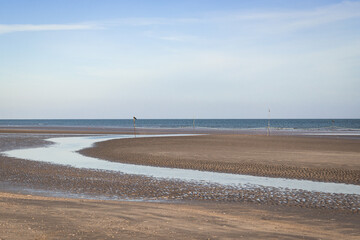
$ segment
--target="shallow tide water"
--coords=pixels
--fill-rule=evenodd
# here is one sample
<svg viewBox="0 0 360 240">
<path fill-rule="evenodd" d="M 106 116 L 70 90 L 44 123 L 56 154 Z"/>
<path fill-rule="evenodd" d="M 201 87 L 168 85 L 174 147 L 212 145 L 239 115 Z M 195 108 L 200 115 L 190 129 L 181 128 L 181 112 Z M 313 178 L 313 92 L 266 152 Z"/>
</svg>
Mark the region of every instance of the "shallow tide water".
<svg viewBox="0 0 360 240">
<path fill-rule="evenodd" d="M 36 148 L 20 149 L 3 152 L 2 154 L 12 157 L 55 164 L 66 165 L 77 168 L 82 168 L 120 172 L 126 174 L 132 174 L 148 176 L 157 178 L 174 179 L 206 184 L 206 183 L 226 185 L 241 188 L 272 187 L 284 190 L 300 190 L 317 192 L 360 195 L 360 186 L 350 184 L 317 182 L 306 180 L 264 177 L 236 174 L 222 173 L 183 169 L 168 168 L 128 164 L 107 161 L 82 155 L 76 152 L 82 149 L 90 147 L 95 143 L 108 140 L 124 138 L 132 138 L 132 136 L 126 135 L 119 135 L 117 136 L 87 136 L 65 137 L 59 137 L 47 139 L 49 141 L 55 143 L 49 146 Z M 148 135 L 140 137 L 181 136 L 183 135 Z"/>
</svg>

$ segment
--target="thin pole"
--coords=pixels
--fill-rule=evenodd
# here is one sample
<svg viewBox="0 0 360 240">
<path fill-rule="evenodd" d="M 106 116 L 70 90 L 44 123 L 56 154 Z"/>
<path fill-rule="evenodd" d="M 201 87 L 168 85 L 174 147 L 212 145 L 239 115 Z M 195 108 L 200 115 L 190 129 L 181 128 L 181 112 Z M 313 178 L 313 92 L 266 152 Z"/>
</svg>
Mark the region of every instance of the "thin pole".
<svg viewBox="0 0 360 240">
<path fill-rule="evenodd" d="M 268 121 L 267 132 L 267 136 L 270 136 L 270 107 L 268 110 Z"/>
</svg>

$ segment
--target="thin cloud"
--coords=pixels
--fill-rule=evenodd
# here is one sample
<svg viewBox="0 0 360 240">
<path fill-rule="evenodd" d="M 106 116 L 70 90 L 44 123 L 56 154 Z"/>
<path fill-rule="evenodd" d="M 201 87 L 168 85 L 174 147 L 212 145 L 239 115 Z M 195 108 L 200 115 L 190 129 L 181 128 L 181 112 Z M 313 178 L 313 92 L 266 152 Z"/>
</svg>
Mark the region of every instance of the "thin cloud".
<svg viewBox="0 0 360 240">
<path fill-rule="evenodd" d="M 319 26 L 352 19 L 360 18 L 360 2 L 345 1 L 340 3 L 320 7 L 315 9 L 303 10 L 290 9 L 281 11 L 269 11 L 269 10 L 253 12 L 240 12 L 236 11 L 224 13 L 217 13 L 210 15 L 203 14 L 194 18 L 130 18 L 116 19 L 97 23 L 107 28 L 126 26 L 139 27 L 145 27 L 158 26 L 162 27 L 182 25 L 212 25 L 217 26 L 220 24 L 237 27 L 241 26 L 250 27 L 254 30 L 262 32 L 272 32 L 276 33 L 281 32 L 295 31 L 303 29 L 314 28 Z M 165 35 L 157 34 L 149 35 L 148 37 L 171 41 L 187 41 L 193 38 L 182 33 L 178 35 Z"/>
<path fill-rule="evenodd" d="M 37 24 L 39 25 L 31 24 L 0 24 L 0 34 L 3 34 L 15 32 L 24 32 L 45 31 L 53 31 L 74 30 L 86 30 L 99 28 L 100 27 L 94 24 Z"/>
<path fill-rule="evenodd" d="M 114 19 L 106 21 L 101 21 L 101 25 L 112 27 L 111 26 L 115 27 L 118 26 L 135 26 L 133 27 L 140 26 L 138 27 L 145 26 L 168 25 L 189 24 L 193 24 L 198 22 L 203 21 L 203 19 L 197 18 L 160 18 L 155 17 L 149 18 L 143 18 L 139 17 L 141 18 L 128 18 Z"/>
<path fill-rule="evenodd" d="M 237 21 L 246 23 L 251 22 L 266 22 L 267 24 L 276 23 L 279 29 L 288 30 L 294 30 L 304 28 L 314 27 L 325 24 L 328 24 L 340 21 L 356 18 L 360 18 L 360 2 L 352 2 L 347 1 L 337 4 L 330 5 L 323 7 L 319 8 L 305 11 L 292 10 L 277 12 L 264 12 L 244 13 L 233 15 L 223 19 L 226 21 Z"/>
<path fill-rule="evenodd" d="M 102 25 L 107 26 L 144 26 L 167 25 L 208 24 L 217 23 L 243 22 L 245 23 L 254 21 L 255 22 L 261 21 L 272 22 L 282 22 L 285 24 L 291 24 L 300 27 L 305 27 L 335 22 L 349 19 L 358 18 L 360 17 L 360 2 L 345 1 L 340 3 L 329 5 L 314 9 L 306 10 L 292 10 L 276 11 L 238 12 L 216 13 L 213 15 L 203 15 L 193 18 L 159 18 L 155 17 L 151 18 L 128 18 L 116 19 L 101 22 Z"/>
<path fill-rule="evenodd" d="M 226 16 L 222 15 L 202 16 L 195 18 L 126 18 L 83 23 L 65 24 L 0 24 L 0 34 L 15 32 L 48 31 L 79 30 L 84 30 L 125 26 L 142 27 L 140 26 L 173 25 L 202 24 L 213 24 L 237 22 L 240 24 L 266 22 L 266 24 L 276 23 L 279 29 L 287 30 L 311 27 L 354 18 L 360 18 L 360 2 L 345 1 L 337 4 L 330 5 L 315 9 L 305 11 L 291 10 L 276 12 L 277 11 L 249 12 L 226 13 Z M 167 37 L 161 37 L 165 40 L 183 41 L 183 37 Z"/>
</svg>

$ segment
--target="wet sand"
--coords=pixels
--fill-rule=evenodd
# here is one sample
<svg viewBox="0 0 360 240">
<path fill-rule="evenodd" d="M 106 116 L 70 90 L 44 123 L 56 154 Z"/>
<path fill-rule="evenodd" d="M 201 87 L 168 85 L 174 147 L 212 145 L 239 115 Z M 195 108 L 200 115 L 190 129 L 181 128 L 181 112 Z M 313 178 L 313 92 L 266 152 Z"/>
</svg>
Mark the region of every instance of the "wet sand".
<svg viewBox="0 0 360 240">
<path fill-rule="evenodd" d="M 180 239 L 189 238 L 196 239 L 247 238 L 262 239 L 266 238 L 309 239 L 317 238 L 334 239 L 356 239 L 360 237 L 359 222 L 360 197 L 352 195 L 315 194 L 307 192 L 293 192 L 281 193 L 271 189 L 240 190 L 213 185 L 196 185 L 186 182 L 154 179 L 140 176 L 72 168 L 0 156 L 0 234 L 1 239 L 23 239 L 25 235 L 30 239 L 82 239 L 97 238 L 106 239 L 119 238 Z M 233 154 L 239 146 L 232 150 L 234 141 L 244 147 L 250 148 L 249 136 L 214 136 L 210 135 L 175 138 L 123 139 L 101 143 L 95 148 L 98 155 L 100 148 L 106 148 L 101 144 L 110 144 L 109 153 L 114 154 L 111 150 L 129 154 L 132 159 L 136 159 L 133 154 L 137 152 L 144 156 L 148 147 L 155 150 L 142 160 L 155 159 L 157 153 L 165 158 L 180 156 L 183 161 L 190 161 L 193 154 L 200 162 L 205 161 L 215 162 L 217 145 Z M 47 135 L 21 134 L 2 134 L 0 138 L 0 151 L 47 144 L 43 139 Z M 340 139 L 341 144 L 323 139 L 316 143 L 301 145 L 315 152 L 327 151 L 328 147 L 340 156 L 357 155 L 356 141 Z M 342 158 L 341 164 L 334 159 L 322 158 L 328 167 L 343 170 L 359 170 L 357 161 L 351 158 Z M 147 202 L 135 202 L 68 199 L 75 194 L 79 197 L 101 199 L 138 199 L 163 201 L 159 203 Z M 309 168 L 317 168 L 310 160 L 306 161 L 299 158 L 294 166 L 305 164 Z M 237 163 L 235 158 L 224 157 L 217 160 L 220 166 L 225 163 Z M 37 194 L 60 196 L 67 199 L 34 196 Z M 210 150 L 211 154 L 204 158 L 204 153 Z M 274 148 L 271 144 L 276 142 L 273 138 L 268 148 Z M 228 144 L 222 145 L 223 139 L 227 139 Z M 284 142 L 279 141 L 278 145 L 283 147 Z M 315 138 L 305 138 L 305 142 L 310 140 Z M 213 143 L 204 145 L 204 141 Z M 280 164 L 286 162 L 284 157 Z M 288 150 L 292 149 L 288 146 L 284 146 Z M 105 154 L 102 158 L 110 157 Z M 270 160 L 266 164 L 272 165 Z M 120 148 L 125 144 L 126 148 Z"/>
<path fill-rule="evenodd" d="M 336 182 L 356 184 L 360 184 L 360 140 L 354 139 L 343 139 L 318 137 L 282 136 L 232 135 L 203 135 L 201 136 L 193 136 L 150 138 L 124 139 L 113 140 L 97 143 L 95 147 L 80 151 L 82 154 L 111 161 L 135 164 L 190 169 L 262 176 L 290 178 L 313 180 L 327 182 Z"/>
</svg>

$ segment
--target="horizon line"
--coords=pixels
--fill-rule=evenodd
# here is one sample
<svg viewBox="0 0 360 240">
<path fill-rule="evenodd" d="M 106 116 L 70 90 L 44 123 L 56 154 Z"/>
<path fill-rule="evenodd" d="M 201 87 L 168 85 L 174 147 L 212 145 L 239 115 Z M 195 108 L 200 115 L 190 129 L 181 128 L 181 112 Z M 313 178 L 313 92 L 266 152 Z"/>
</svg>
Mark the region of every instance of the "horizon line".
<svg viewBox="0 0 360 240">
<path fill-rule="evenodd" d="M 133 116 L 129 118 L 3 118 L 5 119 L 0 118 L 0 121 L 19 120 L 133 120 Z M 138 118 L 137 116 L 137 120 L 195 120 L 247 120 L 265 120 L 270 119 L 268 118 Z M 360 116 L 359 118 L 340 118 L 336 117 L 338 118 L 270 118 L 272 120 L 360 120 Z"/>
</svg>

